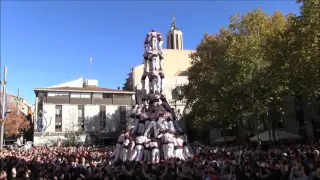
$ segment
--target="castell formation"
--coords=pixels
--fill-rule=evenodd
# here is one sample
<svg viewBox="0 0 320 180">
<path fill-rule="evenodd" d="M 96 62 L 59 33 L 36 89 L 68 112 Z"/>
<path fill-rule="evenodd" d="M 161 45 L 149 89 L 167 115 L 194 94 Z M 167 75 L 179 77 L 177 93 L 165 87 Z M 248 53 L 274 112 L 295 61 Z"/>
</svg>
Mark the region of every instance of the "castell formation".
<svg viewBox="0 0 320 180">
<path fill-rule="evenodd" d="M 182 131 L 178 124 L 179 117 L 170 106 L 166 99 L 164 88 L 165 75 L 163 69 L 163 61 L 164 59 L 162 49 L 163 39 L 161 33 L 160 33 L 153 30 L 147 34 L 144 43 L 144 67 L 144 71 L 141 80 L 142 87 L 136 96 L 137 98 L 137 104 L 133 106 L 130 119 L 132 118 L 134 125 L 126 130 L 119 136 L 115 152 L 113 153 L 114 161 L 143 161 L 155 164 L 162 160 L 167 160 L 173 158 L 178 158 L 181 160 L 185 160 L 194 156 L 193 155 L 187 143 L 187 136 Z M 149 81 L 149 86 L 146 88 L 146 81 Z"/>
</svg>

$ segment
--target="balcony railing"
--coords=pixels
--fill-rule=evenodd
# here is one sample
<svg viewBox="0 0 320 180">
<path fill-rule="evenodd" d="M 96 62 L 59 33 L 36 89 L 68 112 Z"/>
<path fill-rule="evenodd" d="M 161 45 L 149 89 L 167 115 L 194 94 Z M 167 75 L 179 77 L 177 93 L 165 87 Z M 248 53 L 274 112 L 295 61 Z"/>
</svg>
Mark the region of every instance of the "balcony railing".
<svg viewBox="0 0 320 180">
<path fill-rule="evenodd" d="M 179 101 L 174 99 L 170 99 L 166 101 L 168 102 L 170 106 L 181 105 L 186 105 L 187 100 L 183 100 Z"/>
</svg>

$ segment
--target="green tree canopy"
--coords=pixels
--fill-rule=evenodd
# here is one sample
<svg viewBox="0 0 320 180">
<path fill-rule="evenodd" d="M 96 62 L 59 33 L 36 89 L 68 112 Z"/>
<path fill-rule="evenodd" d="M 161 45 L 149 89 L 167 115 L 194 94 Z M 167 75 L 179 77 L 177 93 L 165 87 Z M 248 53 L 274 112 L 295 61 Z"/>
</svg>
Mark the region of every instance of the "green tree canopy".
<svg viewBox="0 0 320 180">
<path fill-rule="evenodd" d="M 283 37 L 285 33 L 290 26 L 292 15 L 286 16 L 279 11 L 275 11 L 273 15 L 269 16 L 260 9 L 249 12 L 243 15 L 237 14 L 230 18 L 230 23 L 228 28 L 222 28 L 218 34 L 212 35 L 205 34 L 200 44 L 191 56 L 192 61 L 191 66 L 188 70 L 189 78 L 189 84 L 181 88 L 183 96 L 188 100 L 187 104 L 192 110 L 197 127 L 201 128 L 201 124 L 207 124 L 207 122 L 224 127 L 237 124 L 247 117 L 261 114 L 266 112 L 270 106 L 280 109 L 284 94 L 289 92 L 288 86 L 289 82 L 287 76 L 290 74 L 283 70 L 288 66 L 284 59 L 286 47 L 282 46 L 285 41 Z"/>
</svg>

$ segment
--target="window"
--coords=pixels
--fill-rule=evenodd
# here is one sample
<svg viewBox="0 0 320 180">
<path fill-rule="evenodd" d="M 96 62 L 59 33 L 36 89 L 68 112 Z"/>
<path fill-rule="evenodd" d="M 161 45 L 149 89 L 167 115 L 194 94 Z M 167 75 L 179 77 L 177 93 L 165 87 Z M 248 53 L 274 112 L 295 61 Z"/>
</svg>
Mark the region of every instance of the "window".
<svg viewBox="0 0 320 180">
<path fill-rule="evenodd" d="M 126 106 L 120 106 L 120 127 L 121 131 L 123 129 L 125 129 L 126 125 Z"/>
<path fill-rule="evenodd" d="M 100 130 L 105 130 L 106 128 L 106 106 L 100 106 Z"/>
<path fill-rule="evenodd" d="M 176 36 L 176 49 L 179 49 L 179 37 L 177 33 Z"/>
<path fill-rule="evenodd" d="M 87 99 L 91 98 L 91 93 L 71 93 L 70 97 L 72 98 L 76 98 Z"/>
<path fill-rule="evenodd" d="M 175 35 L 171 34 L 171 42 L 170 40 L 171 44 L 171 49 L 175 49 L 174 44 L 174 36 Z"/>
<path fill-rule="evenodd" d="M 84 106 L 83 105 L 79 105 L 78 108 L 78 123 L 80 130 L 84 130 Z"/>
<path fill-rule="evenodd" d="M 103 93 L 103 98 L 112 98 L 112 94 L 107 93 Z"/>
<path fill-rule="evenodd" d="M 182 35 L 180 35 L 180 48 L 183 49 L 182 43 L 183 45 L 182 40 Z"/>
<path fill-rule="evenodd" d="M 48 97 L 68 97 L 69 95 L 69 93 L 65 92 L 49 92 L 48 95 Z"/>
<path fill-rule="evenodd" d="M 55 110 L 56 108 L 55 117 L 55 131 L 58 132 L 62 132 L 62 105 L 56 105 Z"/>
<path fill-rule="evenodd" d="M 101 93 L 93 93 L 92 97 L 93 95 L 93 98 L 102 99 L 103 98 L 103 94 Z"/>
<path fill-rule="evenodd" d="M 126 94 L 114 94 L 114 98 L 123 99 L 130 99 L 130 95 Z"/>
</svg>

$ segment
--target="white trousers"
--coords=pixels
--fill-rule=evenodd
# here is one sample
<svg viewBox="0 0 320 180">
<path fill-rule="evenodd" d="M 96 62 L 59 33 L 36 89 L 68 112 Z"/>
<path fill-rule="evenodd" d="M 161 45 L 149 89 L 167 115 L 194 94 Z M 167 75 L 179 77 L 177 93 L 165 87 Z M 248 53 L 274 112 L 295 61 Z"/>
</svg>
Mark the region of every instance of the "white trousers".
<svg viewBox="0 0 320 180">
<path fill-rule="evenodd" d="M 144 154 L 143 157 L 145 162 L 150 162 L 151 160 L 151 155 L 150 150 L 144 150 Z"/>
<path fill-rule="evenodd" d="M 143 156 L 143 146 L 141 145 L 136 145 L 135 148 L 135 150 L 131 158 L 133 160 L 137 161 L 141 161 Z"/>
<path fill-rule="evenodd" d="M 115 162 L 118 161 L 122 153 L 122 144 L 117 143 L 115 151 L 115 155 L 114 160 Z"/>
<path fill-rule="evenodd" d="M 166 120 L 163 118 L 159 118 L 158 123 L 157 121 L 158 130 L 163 131 L 167 130 L 166 129 L 166 123 L 165 125 Z"/>
<path fill-rule="evenodd" d="M 128 149 L 126 148 L 122 148 L 122 159 L 123 161 L 127 161 L 130 157 L 129 156 L 130 154 L 128 153 L 130 153 Z"/>
<path fill-rule="evenodd" d="M 173 143 L 169 143 L 168 145 L 167 143 L 167 150 L 166 148 L 167 152 L 167 159 L 173 158 L 174 156 L 174 144 Z"/>
<path fill-rule="evenodd" d="M 163 70 L 163 59 L 160 59 L 159 57 L 159 69 L 162 70 Z"/>
<path fill-rule="evenodd" d="M 158 136 L 157 129 L 157 123 L 155 121 L 151 121 L 148 125 L 144 133 L 144 136 L 147 136 L 148 135 L 150 130 L 151 130 L 152 127 L 153 129 L 155 138 L 156 137 Z"/>
<path fill-rule="evenodd" d="M 149 44 L 151 48 L 151 50 L 156 50 L 157 46 L 157 42 L 158 42 L 156 38 L 157 37 L 151 37 L 150 42 L 149 40 Z"/>
<path fill-rule="evenodd" d="M 159 77 L 157 78 L 152 79 L 152 92 L 155 93 L 160 93 L 160 81 L 159 80 L 160 78 Z"/>
<path fill-rule="evenodd" d="M 159 163 L 160 159 L 160 153 L 158 148 L 155 148 L 151 150 L 151 155 L 152 161 L 151 159 L 152 164 L 154 164 Z"/>
<path fill-rule="evenodd" d="M 151 67 L 151 68 L 150 72 L 154 73 L 156 71 L 157 67 L 157 62 L 156 64 L 157 60 L 157 57 L 155 56 L 153 56 L 151 62 L 152 62 Z"/>
<path fill-rule="evenodd" d="M 183 153 L 183 149 L 175 149 L 174 151 L 174 155 L 177 159 L 178 158 L 183 161 L 185 160 Z"/>
<path fill-rule="evenodd" d="M 173 132 L 175 132 L 175 130 L 174 126 L 173 121 L 168 121 L 167 124 L 167 129 Z"/>
<path fill-rule="evenodd" d="M 167 144 L 163 144 L 162 147 L 163 154 L 164 156 L 164 160 L 167 160 L 168 159 L 167 150 Z"/>
<path fill-rule="evenodd" d="M 162 50 L 163 41 L 159 41 L 158 46 L 158 50 L 162 51 L 160 50 Z"/>
<path fill-rule="evenodd" d="M 183 148 L 183 153 L 185 157 L 185 159 L 189 158 L 193 156 L 189 150 L 189 148 L 186 144 Z"/>
<path fill-rule="evenodd" d="M 163 94 L 165 90 L 165 87 L 164 86 L 165 82 L 164 78 L 160 78 L 160 90 Z"/>
</svg>

